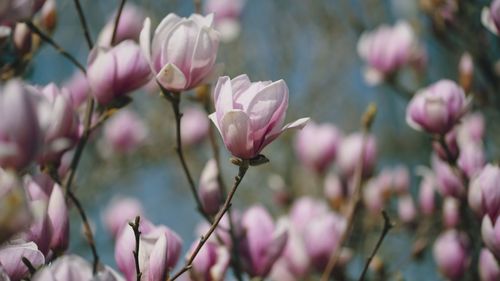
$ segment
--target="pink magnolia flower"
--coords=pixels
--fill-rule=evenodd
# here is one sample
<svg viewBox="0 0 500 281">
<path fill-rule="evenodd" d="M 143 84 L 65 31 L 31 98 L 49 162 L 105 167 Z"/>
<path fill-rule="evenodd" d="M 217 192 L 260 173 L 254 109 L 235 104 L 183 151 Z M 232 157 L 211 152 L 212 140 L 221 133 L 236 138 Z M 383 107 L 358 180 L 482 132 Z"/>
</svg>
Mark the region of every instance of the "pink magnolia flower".
<svg viewBox="0 0 500 281">
<path fill-rule="evenodd" d="M 366 142 L 363 146 L 364 138 L 362 133 L 353 133 L 346 137 L 342 141 L 337 159 L 337 164 L 343 177 L 351 177 L 354 173 L 361 159 L 363 162 L 363 175 L 367 176 L 371 175 L 375 165 L 377 151 L 376 138 L 372 135 L 368 135 L 366 138 Z M 363 158 L 360 157 L 363 152 Z"/>
<path fill-rule="evenodd" d="M 288 88 L 283 80 L 275 81 L 251 82 L 246 75 L 241 75 L 231 80 L 228 76 L 220 77 L 214 90 L 215 113 L 213 113 L 209 116 L 218 129 L 228 150 L 235 156 L 244 159 L 251 159 L 259 155 L 262 150 L 286 130 L 294 128 L 302 128 L 307 122 L 309 118 L 303 118 L 283 126 L 286 112 L 288 105 Z"/>
<path fill-rule="evenodd" d="M 12 243 L 3 244 L 0 248 L 0 267 L 2 267 L 11 280 L 8 281 L 18 281 L 24 278 L 28 277 L 29 272 L 28 269 L 22 261 L 23 256 L 24 257 L 29 260 L 34 267 L 38 267 L 44 264 L 45 260 L 44 256 L 38 249 L 35 243 L 31 242 L 26 242 L 17 240 Z"/>
<path fill-rule="evenodd" d="M 188 18 L 182 18 L 170 12 L 162 21 L 155 30 L 152 42 L 151 41 L 151 25 L 149 17 L 144 22 L 144 26 L 140 35 L 140 43 L 142 50 L 150 64 L 152 71 L 156 76 L 156 80 L 166 89 L 172 91 L 182 91 L 191 89 L 199 85 L 206 78 L 210 75 L 215 63 L 219 42 L 219 37 L 218 32 L 213 29 L 213 15 L 209 15 L 205 17 L 198 14 L 193 14 Z"/>
<path fill-rule="evenodd" d="M 183 115 L 181 121 L 181 139 L 184 145 L 189 146 L 198 144 L 202 142 L 206 137 L 208 135 L 210 123 L 206 113 L 203 111 L 195 107 L 192 107 L 184 110 Z"/>
<path fill-rule="evenodd" d="M 126 40 L 111 48 L 106 48 L 98 47 L 89 54 L 87 77 L 94 96 L 100 104 L 108 104 L 114 99 L 124 95 L 143 86 L 149 81 L 151 72 L 146 59 L 137 44 L 130 40 Z"/>
<path fill-rule="evenodd" d="M 28 91 L 26 87 L 18 80 L 10 80 L 0 91 L 0 166 L 4 168 L 18 169 L 23 169 L 33 160 L 38 149 L 41 143 L 41 135 L 33 98 Z"/>
<path fill-rule="evenodd" d="M 139 7 L 135 5 L 127 3 L 123 8 L 117 28 L 116 34 L 114 42 L 115 45 L 123 41 L 127 40 L 131 40 L 138 41 L 141 30 L 145 17 L 144 11 Z M 111 39 L 115 24 L 116 16 L 116 10 L 109 19 L 107 23 L 100 33 L 97 41 L 97 45 L 104 47 L 110 47 Z"/>
<path fill-rule="evenodd" d="M 490 31 L 496 35 L 499 35 L 500 25 L 500 1 L 498 0 L 493 0 L 490 6 L 491 7 L 484 7 L 481 14 L 481 21 L 483 25 L 484 26 Z"/>
<path fill-rule="evenodd" d="M 404 223 L 410 223 L 414 221 L 417 215 L 417 210 L 416 210 L 414 202 L 410 194 L 407 194 L 399 196 L 398 201 L 398 216 L 400 220 Z"/>
<path fill-rule="evenodd" d="M 493 220 L 500 216 L 500 167 L 492 164 L 487 164 L 483 169 L 478 175 L 477 177 L 473 179 L 470 185 L 470 189 L 477 189 L 481 191 L 481 204 L 483 207 L 486 214 Z"/>
<path fill-rule="evenodd" d="M 262 206 L 253 206 L 246 211 L 242 218 L 241 224 L 244 230 L 244 236 L 240 241 L 240 248 L 241 260 L 244 268 L 251 277 L 259 276 L 260 277 L 266 277 L 270 272 L 273 265 L 283 252 L 288 236 L 286 228 L 284 224 L 275 225 L 271 216 Z"/>
<path fill-rule="evenodd" d="M 500 266 L 498 262 L 493 255 L 487 248 L 483 248 L 480 253 L 478 265 L 479 269 L 480 281 L 493 281 L 500 280 Z"/>
<path fill-rule="evenodd" d="M 112 235 L 116 239 L 123 227 L 130 227 L 127 222 L 133 221 L 136 216 L 144 216 L 143 208 L 140 202 L 134 198 L 113 198 L 110 204 L 105 211 L 102 217 L 105 225 L 107 229 Z"/>
<path fill-rule="evenodd" d="M 367 67 L 365 71 L 365 77 L 368 83 L 373 84 L 377 84 L 387 76 L 393 73 L 403 66 L 422 57 L 422 49 L 419 45 L 415 34 L 408 22 L 400 21 L 393 26 L 382 25 L 373 31 L 364 32 L 358 40 L 357 49 L 359 56 L 367 63 Z"/>
<path fill-rule="evenodd" d="M 218 170 L 216 162 L 213 158 L 206 163 L 201 175 L 200 182 L 198 190 L 198 195 L 201 202 L 203 208 L 205 212 L 211 215 L 215 215 L 219 210 L 223 202 L 222 193 L 219 185 L 218 178 Z"/>
<path fill-rule="evenodd" d="M 431 159 L 433 169 L 435 173 L 437 188 L 438 192 L 443 196 L 453 196 L 459 198 L 465 196 L 465 189 L 464 185 L 462 181 L 457 174 L 455 174 L 451 167 L 448 164 L 441 160 L 434 154 Z"/>
<path fill-rule="evenodd" d="M 309 222 L 314 218 L 322 215 L 328 213 L 328 206 L 322 201 L 306 196 L 296 199 L 290 211 L 290 219 L 295 229 L 301 233 L 306 229 Z"/>
<path fill-rule="evenodd" d="M 82 72 L 78 71 L 73 74 L 66 82 L 64 82 L 63 88 L 68 89 L 72 98 L 71 99 L 73 103 L 73 107 L 76 109 L 80 107 L 87 99 L 90 93 L 90 86 L 86 76 Z"/>
<path fill-rule="evenodd" d="M 130 110 L 122 109 L 112 117 L 104 126 L 104 138 L 105 148 L 108 152 L 123 153 L 128 153 L 132 152 L 145 142 L 148 132 L 147 128 L 139 116 Z"/>
<path fill-rule="evenodd" d="M 139 264 L 144 279 L 149 281 L 164 280 L 170 270 L 172 270 L 179 258 L 182 246 L 182 240 L 177 234 L 165 226 L 153 226 L 146 221 L 141 221 L 140 227 L 141 235 L 140 239 Z M 118 267 L 125 275 L 126 280 L 131 281 L 135 280 L 136 276 L 135 267 L 135 260 L 132 253 L 135 248 L 135 237 L 131 227 L 123 227 L 121 233 L 117 240 L 115 248 L 115 258 Z"/>
<path fill-rule="evenodd" d="M 66 250 L 68 246 L 69 242 L 69 224 L 68 207 L 66 204 L 66 200 L 62 190 L 59 185 L 54 185 L 48 204 L 47 211 L 47 215 L 52 231 L 52 236 L 50 242 L 50 249 L 54 252 L 58 253 Z"/>
<path fill-rule="evenodd" d="M 460 218 L 460 203 L 456 198 L 450 197 L 445 197 L 443 203 L 443 222 L 445 227 L 448 228 L 453 228 L 457 226 L 459 222 Z"/>
<path fill-rule="evenodd" d="M 425 88 L 418 91 L 414 96 L 408 105 L 406 115 L 406 121 L 411 127 L 417 130 L 422 130 L 432 134 L 438 134 L 443 135 L 450 131 L 457 123 L 467 110 L 468 103 L 465 96 L 463 89 L 454 82 L 450 80 L 441 80 Z"/>
<path fill-rule="evenodd" d="M 482 143 L 474 143 L 470 142 L 470 143 L 461 146 L 460 150 L 460 154 L 457 163 L 461 170 L 470 178 L 474 176 L 479 172 L 480 172 L 486 163 L 485 154 L 484 149 Z"/>
<path fill-rule="evenodd" d="M 481 236 L 483 241 L 486 246 L 497 259 L 500 259 L 500 216 L 492 219 L 486 214 L 483 218 L 481 226 Z"/>
<path fill-rule="evenodd" d="M 420 184 L 419 193 L 419 207 L 421 212 L 426 215 L 432 215 L 435 209 L 435 185 L 436 185 L 434 177 L 431 173 L 426 173 L 428 174 L 424 174 L 423 178 Z"/>
<path fill-rule="evenodd" d="M 63 153 L 72 148 L 77 142 L 79 135 L 79 122 L 77 113 L 73 107 L 70 93 L 64 88 L 59 89 L 55 84 L 51 83 L 40 90 L 32 89 L 37 99 L 36 105 L 38 117 L 43 138 L 43 142 L 42 149 L 37 157 L 37 161 L 42 164 L 53 163 L 58 163 Z"/>
<path fill-rule="evenodd" d="M 462 118 L 461 122 L 458 127 L 457 140 L 460 145 L 467 143 L 482 143 L 486 130 L 484 116 L 479 112 L 475 112 L 466 115 Z"/>
<path fill-rule="evenodd" d="M 297 230 L 290 220 L 284 220 L 288 227 L 288 237 L 286 245 L 283 254 L 277 262 L 283 262 L 282 266 L 286 267 L 286 271 L 292 274 L 296 279 L 300 279 L 305 277 L 309 271 L 311 266 L 311 261 L 307 251 L 306 247 L 302 233 Z"/>
<path fill-rule="evenodd" d="M 193 262 L 193 266 L 189 273 L 192 281 L 220 281 L 224 280 L 225 275 L 229 265 L 230 259 L 230 253 L 227 248 L 220 246 L 213 242 L 208 241 L 201 249 L 196 258 Z M 192 251 L 197 245 L 199 241 L 195 241 L 192 246 Z"/>
<path fill-rule="evenodd" d="M 90 281 L 88 280 L 97 281 L 124 281 L 124 278 L 108 266 L 100 266 L 96 274 L 93 274 L 91 264 L 81 257 L 74 255 L 65 255 L 58 258 L 49 265 L 44 267 L 38 271 L 32 279 L 34 281 Z"/>
<path fill-rule="evenodd" d="M 453 229 L 452 230 L 448 230 L 438 236 L 433 247 L 433 255 L 439 271 L 447 278 L 453 280 L 457 280 L 461 278 L 468 268 L 470 263 L 469 254 L 469 242 L 465 234 Z"/>
<path fill-rule="evenodd" d="M 308 125 L 298 133 L 295 139 L 295 150 L 301 161 L 308 168 L 319 173 L 323 173 L 335 158 L 341 141 L 341 133 L 334 125 L 326 123 L 322 124 L 317 124 L 311 121 L 310 121 Z"/>
<path fill-rule="evenodd" d="M 210 0 L 205 2 L 205 6 L 204 9 L 207 14 L 214 13 L 215 28 L 219 31 L 221 36 L 221 40 L 228 42 L 232 41 L 239 35 L 241 27 L 239 19 L 246 0 Z"/>
<path fill-rule="evenodd" d="M 311 260 L 311 264 L 318 270 L 322 272 L 327 264 L 332 252 L 336 251 L 340 246 L 340 238 L 348 225 L 345 218 L 332 212 L 330 212 L 323 215 L 313 218 L 305 229 L 304 232 L 304 241 L 307 252 Z"/>
</svg>

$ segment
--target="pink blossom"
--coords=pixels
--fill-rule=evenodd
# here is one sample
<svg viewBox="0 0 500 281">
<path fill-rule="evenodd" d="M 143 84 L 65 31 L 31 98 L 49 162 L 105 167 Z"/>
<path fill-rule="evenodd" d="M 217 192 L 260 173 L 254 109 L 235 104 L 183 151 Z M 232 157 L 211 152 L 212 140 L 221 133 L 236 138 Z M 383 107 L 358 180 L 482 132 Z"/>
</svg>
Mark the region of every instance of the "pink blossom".
<svg viewBox="0 0 500 281">
<path fill-rule="evenodd" d="M 157 80 L 164 88 L 170 91 L 182 91 L 191 89 L 199 85 L 206 78 L 211 74 L 215 63 L 219 42 L 219 37 L 218 32 L 213 29 L 213 15 L 209 15 L 205 17 L 198 14 L 193 14 L 188 18 L 182 18 L 170 12 L 162 21 L 155 30 L 153 38 L 151 43 L 151 25 L 149 17 L 144 22 L 144 26 L 140 35 L 140 44 L 143 52 L 146 57 Z"/>
<path fill-rule="evenodd" d="M 429 132 L 427 133 L 444 135 L 452 129 L 466 112 L 468 103 L 466 99 L 463 89 L 454 82 L 450 80 L 441 80 L 419 91 L 414 96 L 407 107 L 406 118 L 407 123 L 414 129 Z"/>
<path fill-rule="evenodd" d="M 335 158 L 341 141 L 341 133 L 334 125 L 326 123 L 320 124 L 310 121 L 308 125 L 298 133 L 295 139 L 295 150 L 303 165 L 316 172 L 323 173 Z"/>
<path fill-rule="evenodd" d="M 132 91 L 137 89 L 146 84 L 150 78 L 150 70 L 146 59 L 137 44 L 130 40 L 126 40 L 111 48 L 98 47 L 89 54 L 87 77 L 94 96 L 100 104 L 107 104 L 117 98 L 127 94 Z"/>
<path fill-rule="evenodd" d="M 453 229 L 452 230 L 448 230 L 439 235 L 434 244 L 433 249 L 433 256 L 439 270 L 446 278 L 453 280 L 457 280 L 461 278 L 469 267 L 470 260 L 469 259 L 469 242 L 465 234 Z"/>
<path fill-rule="evenodd" d="M 219 78 L 214 90 L 214 101 L 216 111 L 209 116 L 218 129 L 228 150 L 235 156 L 244 159 L 250 159 L 255 157 L 270 143 L 285 131 L 294 128 L 302 128 L 307 122 L 309 118 L 303 118 L 283 126 L 286 112 L 288 105 L 288 88 L 283 80 L 275 81 L 251 82 L 246 75 L 241 75 L 231 80 L 226 76 Z"/>
</svg>

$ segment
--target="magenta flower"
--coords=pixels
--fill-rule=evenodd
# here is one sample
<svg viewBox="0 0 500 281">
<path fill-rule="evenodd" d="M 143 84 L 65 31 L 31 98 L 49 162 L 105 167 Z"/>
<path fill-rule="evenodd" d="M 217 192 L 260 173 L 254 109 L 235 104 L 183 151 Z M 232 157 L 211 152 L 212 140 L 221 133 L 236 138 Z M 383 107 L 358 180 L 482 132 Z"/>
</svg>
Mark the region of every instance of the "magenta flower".
<svg viewBox="0 0 500 281">
<path fill-rule="evenodd" d="M 196 258 L 193 262 L 193 266 L 190 272 L 190 276 L 192 281 L 220 281 L 224 280 L 225 275 L 229 265 L 230 258 L 230 254 L 227 248 L 220 246 L 213 242 L 208 241 L 201 249 Z M 198 240 L 192 244 L 192 251 L 198 245 Z"/>
<path fill-rule="evenodd" d="M 18 281 L 28 276 L 29 272 L 28 269 L 22 261 L 22 257 L 26 258 L 30 261 L 33 266 L 38 267 L 44 264 L 45 260 L 44 255 L 38 250 L 36 245 L 32 242 L 14 241 L 16 242 L 4 244 L 0 249 L 0 267 L 2 267 L 11 280 L 8 281 Z"/>
<path fill-rule="evenodd" d="M 61 188 L 59 185 L 54 185 L 48 204 L 47 211 L 47 215 L 50 225 L 52 232 L 52 236 L 50 242 L 50 249 L 54 252 L 59 253 L 66 250 L 68 246 L 69 242 L 69 223 L 68 208 L 66 204 L 65 197 Z"/>
<path fill-rule="evenodd" d="M 134 198 L 116 198 L 112 199 L 110 204 L 105 211 L 102 217 L 107 230 L 111 233 L 114 238 L 118 236 L 123 227 L 130 227 L 127 222 L 133 221 L 137 215 L 143 217 L 144 213 L 143 208 L 140 202 Z"/>
<path fill-rule="evenodd" d="M 431 156 L 432 167 L 434 171 L 437 184 L 437 189 L 442 196 L 451 196 L 459 198 L 465 196 L 465 188 L 463 183 L 461 179 L 457 176 L 449 165 L 440 159 L 435 155 Z"/>
<path fill-rule="evenodd" d="M 480 190 L 481 194 L 481 204 L 485 213 L 494 221 L 498 217 L 500 216 L 500 167 L 492 164 L 487 164 L 483 169 L 478 175 L 477 177 L 473 179 L 470 185 L 470 189 Z"/>
<path fill-rule="evenodd" d="M 81 257 L 74 255 L 65 255 L 58 258 L 49 265 L 42 268 L 33 276 L 32 280 L 35 281 L 86 281 L 90 280 L 97 281 L 124 281 L 123 277 L 108 266 L 99 266 L 98 270 L 94 276 L 91 264 Z"/>
<path fill-rule="evenodd" d="M 90 93 L 90 86 L 86 76 L 82 72 L 78 71 L 73 74 L 66 82 L 65 80 L 63 87 L 69 90 L 73 104 L 73 108 L 79 108 L 87 99 Z"/>
<path fill-rule="evenodd" d="M 398 216 L 400 220 L 404 223 L 410 223 L 414 221 L 417 215 L 417 211 L 413 200 L 410 194 L 409 193 L 404 195 L 399 196 L 398 201 Z"/>
<path fill-rule="evenodd" d="M 436 203 L 435 196 L 435 184 L 436 186 L 435 180 L 431 173 L 426 173 L 428 174 L 424 174 L 423 178 L 420 184 L 419 193 L 419 207 L 421 212 L 425 215 L 430 215 L 434 212 Z"/>
<path fill-rule="evenodd" d="M 151 43 L 151 25 L 149 17 L 144 22 L 144 26 L 140 35 L 140 44 L 143 52 L 150 64 L 152 71 L 156 75 L 156 79 L 165 89 L 178 92 L 191 89 L 199 85 L 206 78 L 210 75 L 215 63 L 219 42 L 219 37 L 218 32 L 213 29 L 213 15 L 209 15 L 205 17 L 198 14 L 193 14 L 188 18 L 182 18 L 170 12 L 162 21 L 155 30 L 153 38 Z"/>
<path fill-rule="evenodd" d="M 323 173 L 335 158 L 341 141 L 341 133 L 334 125 L 326 123 L 322 124 L 317 124 L 311 121 L 310 121 L 308 125 L 297 134 L 295 141 L 295 150 L 299 158 L 304 165 L 310 169 L 319 173 Z"/>
<path fill-rule="evenodd" d="M 130 110 L 122 109 L 105 124 L 104 129 L 104 142 L 105 146 L 103 152 L 107 153 L 112 152 L 120 154 L 130 153 L 134 151 L 144 143 L 148 135 L 148 130 L 145 124 L 137 114 Z"/>
<path fill-rule="evenodd" d="M 465 234 L 453 229 L 440 234 L 436 240 L 433 247 L 433 255 L 439 271 L 447 278 L 451 280 L 457 280 L 461 278 L 468 268 L 470 263 L 469 256 L 469 242 Z"/>
<path fill-rule="evenodd" d="M 38 162 L 43 164 L 54 163 L 58 163 L 63 153 L 72 148 L 77 142 L 79 135 L 79 122 L 77 113 L 74 109 L 70 93 L 64 88 L 59 89 L 55 84 L 51 83 L 40 90 L 32 88 L 37 99 L 36 106 L 41 130 L 43 137 L 43 146 L 37 158 Z"/>
<path fill-rule="evenodd" d="M 360 57 L 367 63 L 367 67 L 365 71 L 365 78 L 369 84 L 377 84 L 387 76 L 393 73 L 403 66 L 418 59 L 423 56 L 423 52 L 417 41 L 416 35 L 409 24 L 403 21 L 400 21 L 393 26 L 382 25 L 375 30 L 363 33 L 359 39 L 357 46 L 357 50 Z"/>
<path fill-rule="evenodd" d="M 350 177 L 354 174 L 360 160 L 362 151 L 363 151 L 363 175 L 367 176 L 372 174 L 375 164 L 377 152 L 377 146 L 375 137 L 369 134 L 366 138 L 366 142 L 363 150 L 363 133 L 353 133 L 342 140 L 342 141 L 337 159 L 337 163 L 342 176 L 346 177 Z"/>
<path fill-rule="evenodd" d="M 500 258 L 500 217 L 492 219 L 486 214 L 483 218 L 481 226 L 481 236 L 483 241 L 486 246 L 496 258 L 498 261 Z"/>
<path fill-rule="evenodd" d="M 165 226 L 153 226 L 145 220 L 141 221 L 141 235 L 140 239 L 139 264 L 144 280 L 151 281 L 164 280 L 168 273 L 175 265 L 179 259 L 182 246 L 182 240 L 177 234 Z M 125 274 L 126 280 L 131 281 L 135 280 L 136 276 L 135 267 L 135 260 L 132 253 L 135 248 L 135 237 L 131 227 L 124 227 L 117 240 L 115 248 L 115 258 L 118 268 Z"/>
<path fill-rule="evenodd" d="M 241 224 L 242 224 L 244 235 L 240 242 L 240 253 L 243 266 L 247 272 L 252 277 L 266 277 L 270 272 L 274 263 L 281 255 L 285 247 L 288 235 L 284 225 L 281 224 L 275 225 L 271 216 L 262 206 L 253 206 L 244 213 Z"/>
<path fill-rule="evenodd" d="M 218 170 L 216 161 L 213 158 L 206 163 L 201 175 L 200 182 L 198 190 L 198 195 L 201 202 L 203 208 L 205 212 L 211 215 L 215 215 L 218 211 L 223 202 L 222 192 L 219 185 L 218 178 Z"/>
<path fill-rule="evenodd" d="M 94 96 L 100 104 L 107 104 L 115 99 L 141 87 L 149 81 L 151 72 L 146 59 L 137 44 L 130 40 L 126 40 L 111 48 L 102 48 L 98 47 L 91 52 L 89 56 L 87 77 Z"/>
<path fill-rule="evenodd" d="M 485 27 L 489 30 L 496 35 L 499 35 L 500 25 L 500 1 L 498 0 L 493 0 L 490 6 L 491 7 L 484 7 L 481 14 L 481 21 L 484 27 Z"/>
<path fill-rule="evenodd" d="M 211 0 L 204 2 L 206 3 L 204 9 L 207 14 L 212 13 L 214 14 L 215 27 L 220 33 L 221 40 L 225 42 L 229 42 L 235 39 L 239 35 L 241 27 L 239 19 L 246 0 Z"/>
<path fill-rule="evenodd" d="M 33 98 L 20 80 L 11 80 L 1 89 L 0 96 L 0 166 L 4 168 L 8 168 L 20 170 L 24 168 L 33 160 L 38 149 L 41 143 L 41 135 Z"/>
<path fill-rule="evenodd" d="M 480 253 L 478 265 L 479 269 L 480 281 L 493 281 L 500 280 L 500 266 L 499 264 L 491 252 L 487 248 L 483 248 Z"/>
<path fill-rule="evenodd" d="M 259 155 L 262 150 L 286 130 L 294 128 L 302 128 L 307 122 L 309 118 L 303 118 L 283 126 L 286 112 L 288 105 L 288 89 L 284 81 L 280 80 L 275 82 L 267 81 L 251 82 L 246 75 L 241 75 L 231 80 L 228 76 L 220 77 L 214 90 L 215 113 L 213 113 L 209 116 L 221 134 L 226 148 L 235 156 L 244 159 L 251 159 Z"/>
<path fill-rule="evenodd" d="M 449 197 L 445 197 L 443 203 L 443 223 L 446 228 L 453 228 L 457 226 L 459 222 L 460 218 L 460 203 L 457 198 Z"/>
<path fill-rule="evenodd" d="M 318 270 L 320 271 L 324 270 L 332 253 L 340 247 L 340 239 L 347 226 L 345 218 L 332 212 L 330 212 L 323 215 L 313 218 L 308 224 L 304 231 L 303 237 L 307 252 L 311 260 L 311 264 Z"/>
<path fill-rule="evenodd" d="M 189 146 L 198 144 L 202 142 L 206 137 L 208 135 L 210 124 L 207 114 L 203 111 L 195 107 L 185 109 L 181 121 L 181 139 L 184 145 Z"/>
<path fill-rule="evenodd" d="M 139 7 L 135 5 L 127 3 L 123 8 L 118 25 L 114 42 L 115 45 L 123 41 L 128 40 L 138 41 L 142 26 L 145 18 L 144 11 Z M 103 47 L 110 47 L 111 39 L 115 23 L 116 17 L 116 13 L 115 11 L 109 19 L 107 23 L 100 33 L 97 41 L 97 45 Z"/>
<path fill-rule="evenodd" d="M 412 128 L 434 134 L 444 135 L 452 129 L 466 112 L 468 104 L 463 89 L 454 82 L 450 80 L 441 80 L 417 92 L 408 105 L 406 115 L 406 121 Z"/>
</svg>

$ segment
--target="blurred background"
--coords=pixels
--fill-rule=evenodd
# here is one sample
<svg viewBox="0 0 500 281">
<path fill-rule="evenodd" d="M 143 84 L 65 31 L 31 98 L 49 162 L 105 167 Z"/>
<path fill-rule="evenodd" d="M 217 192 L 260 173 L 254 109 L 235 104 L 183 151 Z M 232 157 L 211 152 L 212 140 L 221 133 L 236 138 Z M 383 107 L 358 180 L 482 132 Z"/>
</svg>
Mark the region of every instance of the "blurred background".
<svg viewBox="0 0 500 281">
<path fill-rule="evenodd" d="M 420 179 L 415 174 L 415 166 L 429 165 L 431 145 L 429 136 L 412 130 L 405 122 L 407 95 L 442 78 L 458 80 L 458 61 L 466 50 L 472 54 L 476 63 L 474 106 L 483 109 L 486 116 L 488 161 L 498 161 L 500 154 L 498 147 L 500 124 L 499 120 L 498 74 L 494 71 L 499 52 L 498 39 L 480 25 L 480 9 L 491 1 L 385 0 L 311 0 L 247 0 L 240 17 L 241 31 L 235 39 L 221 44 L 217 61 L 224 64 L 223 74 L 233 77 L 245 73 L 254 81 L 285 79 L 290 91 L 290 104 L 287 116 L 289 121 L 308 116 L 317 122 L 332 122 L 346 134 L 359 130 L 361 116 L 370 102 L 377 103 L 378 111 L 372 132 L 377 136 L 378 155 L 376 171 L 402 163 L 411 170 L 411 185 L 414 195 Z M 195 228 L 203 220 L 195 210 L 195 204 L 174 151 L 173 114 L 169 104 L 154 91 L 142 90 L 133 94 L 134 102 L 129 106 L 144 120 L 148 133 L 145 143 L 136 151 L 125 155 L 109 156 L 99 144 L 97 134 L 86 149 L 77 177 L 76 191 L 95 226 L 97 245 L 103 262 L 114 265 L 113 240 L 103 227 L 101 218 L 105 207 L 116 197 L 132 196 L 141 201 L 150 220 L 170 227 L 183 237 L 185 251 L 196 237 Z M 371 30 L 382 24 L 393 24 L 403 18 L 412 25 L 427 54 L 427 64 L 423 71 L 403 70 L 393 81 L 372 87 L 363 79 L 363 64 L 357 52 L 357 42 L 363 30 Z M 285 212 L 277 202 L 268 180 L 277 173 L 286 179 L 285 185 L 296 195 L 308 193 L 322 195 L 323 180 L 300 166 L 293 150 L 294 133 L 288 133 L 263 151 L 271 163 L 250 170 L 237 193 L 233 206 L 239 210 L 258 202 L 270 208 L 277 217 Z M 389 235 L 379 253 L 389 261 L 389 280 L 424 280 L 441 280 L 428 249 L 421 260 L 411 262 L 413 230 L 397 226 Z M 62 86 L 74 74 L 75 67 L 45 44 L 28 67 L 25 78 L 32 83 L 43 85 L 53 81 Z M 53 37 L 81 62 L 86 63 L 88 51 L 72 1 L 57 1 L 58 24 Z M 187 0 L 127 1 L 141 7 L 152 20 L 154 27 L 168 13 L 173 12 L 188 17 L 195 9 L 193 2 Z M 120 2 L 85 0 L 81 3 L 89 23 L 91 36 L 95 39 Z M 184 148 L 196 182 L 207 160 L 211 158 L 210 143 L 206 141 Z M 80 218 L 72 211 L 72 233 L 71 250 L 90 258 L 90 252 L 83 238 L 74 234 L 80 232 Z M 237 174 L 237 167 L 229 162 L 229 155 L 221 145 L 222 172 L 227 184 Z M 355 228 L 350 242 L 362 239 L 368 252 L 379 233 L 374 232 L 372 237 Z M 450 17 L 439 9 L 440 2 L 461 2 Z M 363 264 L 363 256 L 357 256 L 349 266 L 348 272 L 358 272 Z M 191 91 L 180 105 L 185 109 L 199 104 L 191 100 L 196 95 Z M 381 218 L 373 224 L 382 224 Z M 396 215 L 390 213 L 396 222 Z"/>
</svg>

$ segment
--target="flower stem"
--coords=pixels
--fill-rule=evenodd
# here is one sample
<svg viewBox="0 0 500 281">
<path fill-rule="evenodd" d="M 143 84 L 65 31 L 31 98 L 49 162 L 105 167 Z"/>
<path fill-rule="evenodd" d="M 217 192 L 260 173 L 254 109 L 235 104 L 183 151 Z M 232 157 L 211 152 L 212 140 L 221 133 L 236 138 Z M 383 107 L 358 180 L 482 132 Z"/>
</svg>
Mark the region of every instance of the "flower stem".
<svg viewBox="0 0 500 281">
<path fill-rule="evenodd" d="M 142 273 L 140 270 L 139 261 L 139 253 L 140 237 L 141 233 L 139 229 L 140 223 L 140 216 L 137 216 L 134 222 L 129 222 L 129 224 L 133 230 L 135 238 L 135 249 L 133 252 L 135 263 L 136 275 L 137 281 L 141 281 Z"/>
<path fill-rule="evenodd" d="M 384 219 L 384 224 L 383 229 L 379 238 L 371 254 L 368 258 L 366 262 L 362 272 L 358 280 L 359 281 L 363 281 L 370 264 L 381 245 L 385 237 L 391 228 L 394 226 L 389 217 L 385 211 L 381 211 Z"/>
<path fill-rule="evenodd" d="M 180 276 L 191 268 L 192 264 L 196 257 L 199 252 L 203 246 L 208 240 L 212 234 L 216 229 L 224 214 L 228 211 L 231 206 L 231 201 L 237 189 L 248 169 L 248 162 L 245 162 L 245 164 L 240 166 L 238 174 L 235 178 L 234 184 L 227 197 L 223 205 L 215 217 L 214 221 L 209 229 L 200 239 L 195 249 L 191 254 L 186 263 L 184 267 L 177 272 L 169 281 L 174 281 Z M 237 247 L 237 245 L 233 245 L 233 247 Z"/>
<path fill-rule="evenodd" d="M 93 42 L 91 38 L 85 16 L 84 14 L 79 0 L 74 0 L 75 6 L 81 23 L 84 33 L 85 38 L 89 49 L 92 49 L 93 47 Z"/>
<path fill-rule="evenodd" d="M 81 71 L 85 74 L 86 70 L 84 66 L 73 56 L 64 49 L 48 35 L 45 33 L 40 29 L 31 21 L 25 21 L 26 25 L 30 28 L 31 31 L 39 36 L 42 40 L 50 45 L 60 54 L 71 62 Z"/>
<path fill-rule="evenodd" d="M 175 116 L 176 130 L 176 145 L 175 149 L 182 166 L 185 175 L 188 181 L 190 189 L 195 200 L 197 207 L 198 212 L 210 223 L 212 223 L 211 217 L 204 211 L 203 206 L 201 202 L 197 193 L 196 186 L 186 162 L 183 152 L 182 146 L 181 131 L 181 122 L 182 114 L 180 111 L 180 93 L 176 92 L 169 92 L 160 85 L 162 92 L 163 97 L 167 99 L 170 103 Z"/>
</svg>

